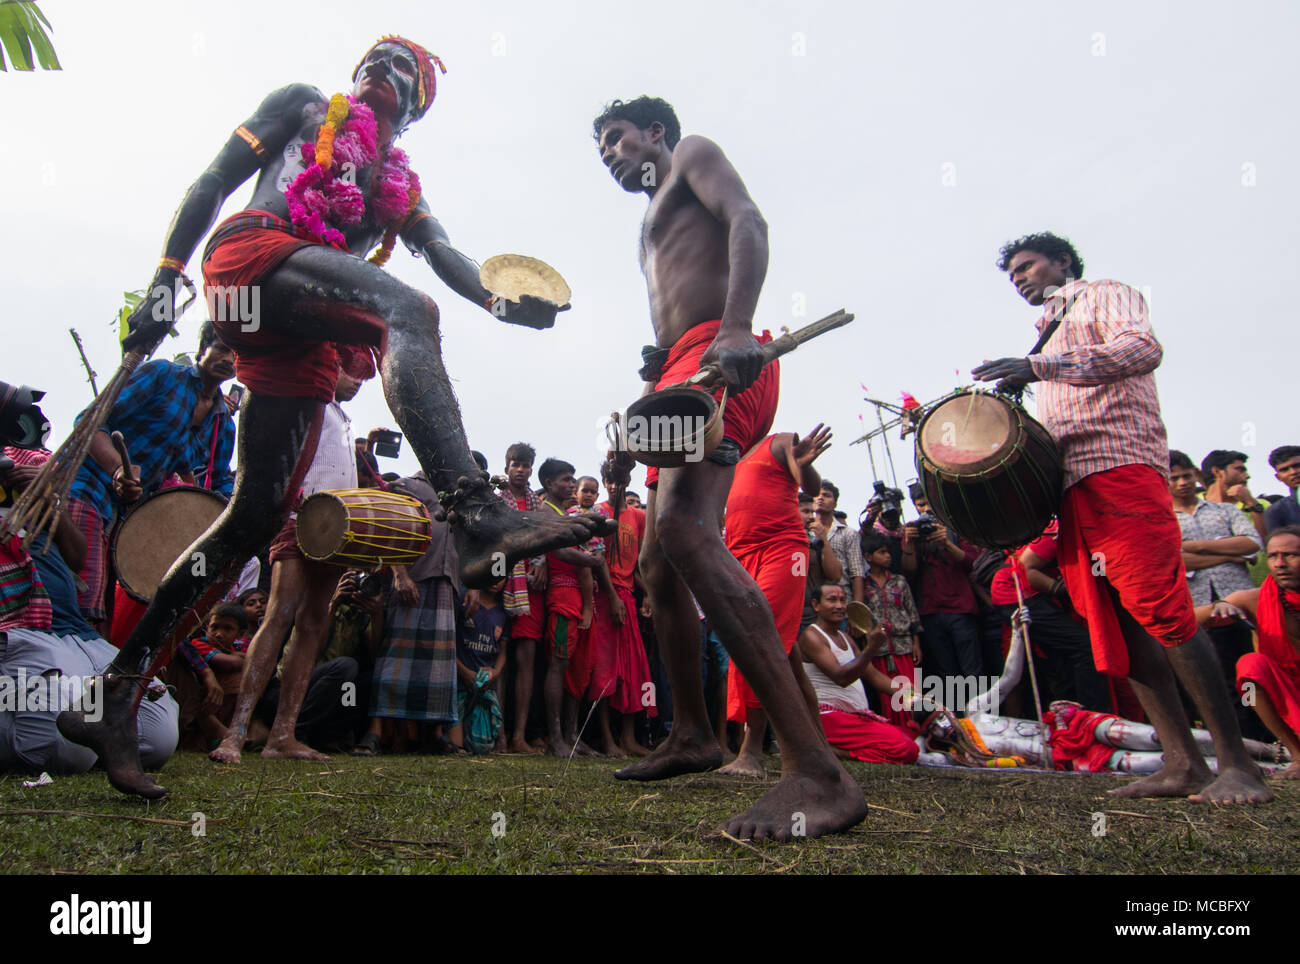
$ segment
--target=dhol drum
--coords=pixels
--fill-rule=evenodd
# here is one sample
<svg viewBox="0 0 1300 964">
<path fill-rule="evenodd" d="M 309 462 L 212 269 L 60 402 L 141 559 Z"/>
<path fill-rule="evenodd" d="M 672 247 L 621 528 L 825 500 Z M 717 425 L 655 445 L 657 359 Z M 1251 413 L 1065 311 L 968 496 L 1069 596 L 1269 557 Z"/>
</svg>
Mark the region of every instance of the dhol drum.
<svg viewBox="0 0 1300 964">
<path fill-rule="evenodd" d="M 961 391 L 940 401 L 924 416 L 917 430 L 915 456 L 918 473 L 933 512 L 945 524 L 974 545 L 994 549 L 1009 549 L 1025 545 L 1040 535 L 1058 509 L 1063 487 L 1063 474 L 1057 446 L 1045 428 L 1017 404 L 1000 395 L 979 391 Z"/>
<path fill-rule="evenodd" d="M 225 508 L 226 499 L 218 493 L 192 486 L 175 486 L 162 489 L 137 504 L 124 518 L 113 533 L 111 551 L 119 582 L 130 597 L 142 603 L 150 602 L 164 576 L 198 538 L 204 534 Z"/>
<path fill-rule="evenodd" d="M 418 560 L 428 548 L 431 540 L 432 524 L 424 505 L 415 498 L 399 493 L 370 488 L 339 490 L 325 490 L 309 496 L 299 507 L 297 519 L 297 541 L 304 555 L 309 559 L 347 567 L 375 567 L 385 565 L 408 565 Z"/>
</svg>

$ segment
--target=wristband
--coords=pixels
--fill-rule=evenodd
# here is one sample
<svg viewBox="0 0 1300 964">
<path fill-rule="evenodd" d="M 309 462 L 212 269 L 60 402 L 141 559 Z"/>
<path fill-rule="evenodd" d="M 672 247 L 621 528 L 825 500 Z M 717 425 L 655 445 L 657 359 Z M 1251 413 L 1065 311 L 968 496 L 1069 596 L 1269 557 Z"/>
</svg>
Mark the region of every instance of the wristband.
<svg viewBox="0 0 1300 964">
<path fill-rule="evenodd" d="M 186 264 L 181 260 L 177 258 L 164 256 L 166 257 L 161 258 L 158 264 L 158 268 L 168 268 L 182 274 Z"/>
</svg>

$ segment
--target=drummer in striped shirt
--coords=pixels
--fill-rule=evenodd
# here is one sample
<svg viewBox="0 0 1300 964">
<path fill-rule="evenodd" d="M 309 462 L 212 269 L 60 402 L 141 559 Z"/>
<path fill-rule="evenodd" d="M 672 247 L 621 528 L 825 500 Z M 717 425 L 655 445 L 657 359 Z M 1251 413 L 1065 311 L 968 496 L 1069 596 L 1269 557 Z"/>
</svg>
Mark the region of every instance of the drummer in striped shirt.
<svg viewBox="0 0 1300 964">
<path fill-rule="evenodd" d="M 1210 642 L 1196 621 L 1181 554 L 1181 533 L 1173 512 L 1168 484 L 1169 452 L 1153 374 L 1164 353 L 1148 322 L 1146 302 L 1137 290 L 1115 281 L 1085 282 L 1083 261 L 1068 240 L 1046 233 L 1023 237 L 1002 247 L 998 264 L 1028 304 L 1044 309 L 1036 324 L 1042 343 L 1032 355 L 986 361 L 971 372 L 978 381 L 996 381 L 998 390 L 1017 392 L 1037 381 L 1038 416 L 1058 444 L 1063 462 L 1065 492 L 1060 508 L 1060 568 L 1074 606 L 1087 620 L 1099 671 L 1130 678 L 1150 720 L 1166 738 L 1164 764 L 1161 771 L 1111 792 L 1121 797 L 1184 796 L 1220 804 L 1268 801 L 1272 795 L 1245 751 L 1229 693 L 1220 676 Z M 1215 779 L 1190 738 L 1190 725 L 1180 702 L 1175 676 L 1189 694 L 1213 736 L 1220 771 Z"/>
</svg>

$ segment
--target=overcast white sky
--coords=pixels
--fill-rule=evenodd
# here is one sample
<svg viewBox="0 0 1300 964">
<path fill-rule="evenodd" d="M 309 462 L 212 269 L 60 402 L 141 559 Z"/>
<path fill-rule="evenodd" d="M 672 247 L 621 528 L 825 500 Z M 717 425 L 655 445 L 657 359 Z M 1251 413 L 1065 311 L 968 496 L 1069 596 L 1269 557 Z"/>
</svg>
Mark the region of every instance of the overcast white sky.
<svg viewBox="0 0 1300 964">
<path fill-rule="evenodd" d="M 786 359 L 776 431 L 804 431 L 820 420 L 833 425 L 837 442 L 819 466 L 845 490 L 840 505 L 855 515 L 871 492 L 866 447 L 846 444 L 876 422 L 862 391 L 896 403 L 902 390 L 928 401 L 970 381 L 969 370 L 983 359 L 1026 352 L 1036 316 L 992 265 L 1002 241 L 1035 230 L 1056 230 L 1077 243 L 1093 280 L 1112 277 L 1146 290 L 1165 357 L 1157 377 L 1172 444 L 1198 460 L 1213 447 L 1247 451 L 1258 491 L 1281 491 L 1265 461 L 1271 447 L 1300 441 L 1295 408 L 1297 324 L 1286 294 L 1296 279 L 1298 7 L 1289 3 L 662 2 L 648 5 L 585 2 L 315 3 L 41 0 L 64 71 L 0 74 L 6 128 L 0 140 L 1 244 L 8 338 L 0 379 L 44 388 L 57 443 L 91 395 L 67 329 L 76 326 L 103 384 L 119 358 L 111 323 L 125 291 L 148 283 L 173 209 L 228 136 L 270 90 L 295 81 L 346 91 L 354 63 L 381 33 L 401 33 L 430 47 L 449 67 L 432 110 L 402 140 L 454 245 L 478 260 L 512 251 L 550 261 L 573 286 L 573 308 L 547 333 L 504 325 L 445 289 L 428 268 L 398 248 L 390 269 L 440 302 L 445 356 L 472 441 L 500 471 L 506 445 L 521 439 L 594 473 L 600 420 L 638 396 L 639 347 L 652 338 L 635 245 L 645 198 L 622 193 L 599 163 L 589 126 L 605 101 L 651 93 L 674 103 L 685 131 L 715 138 L 738 168 L 770 225 L 771 260 L 755 327 L 797 326 L 845 306 L 858 320 Z M 393 424 L 376 381 L 350 407 L 357 430 Z M 192 350 L 201 313 L 193 310 L 159 355 Z M 914 477 L 910 442 L 892 445 L 900 483 Z M 382 467 L 407 472 L 416 466 L 408 449 Z M 222 217 L 242 207 L 252 182 L 227 201 Z"/>
</svg>

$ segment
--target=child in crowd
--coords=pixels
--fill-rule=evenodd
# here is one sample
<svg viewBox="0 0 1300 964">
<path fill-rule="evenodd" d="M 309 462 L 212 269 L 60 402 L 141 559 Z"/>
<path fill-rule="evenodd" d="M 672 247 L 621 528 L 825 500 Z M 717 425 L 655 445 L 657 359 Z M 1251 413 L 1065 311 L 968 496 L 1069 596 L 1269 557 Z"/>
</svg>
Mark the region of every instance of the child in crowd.
<svg viewBox="0 0 1300 964">
<path fill-rule="evenodd" d="M 244 605 L 226 602 L 215 605 L 206 619 L 206 633 L 180 645 L 181 653 L 193 671 L 204 691 L 195 719 L 205 739 L 214 745 L 225 737 L 244 670 L 245 656 L 249 646 L 250 620 Z"/>
<path fill-rule="evenodd" d="M 458 705 L 459 722 L 450 728 L 449 738 L 455 750 L 470 749 L 482 753 L 494 744 L 496 752 L 507 751 L 498 690 L 507 659 L 509 636 L 509 620 L 500 598 L 507 580 L 503 579 L 489 588 L 479 591 L 477 607 L 468 607 L 462 621 L 462 632 L 458 635 L 456 661 L 459 684 Z M 466 743 L 466 728 L 470 739 Z"/>
<path fill-rule="evenodd" d="M 269 597 L 266 591 L 253 587 L 240 594 L 237 601 L 240 605 L 244 607 L 249 618 L 249 624 L 247 632 L 250 639 L 252 635 L 261 624 L 266 612 Z"/>
<path fill-rule="evenodd" d="M 892 680 L 901 676 L 912 682 L 922 659 L 920 640 L 921 623 L 913 596 L 905 577 L 891 571 L 891 548 L 887 537 L 875 530 L 863 534 L 861 543 L 868 570 L 865 586 L 865 600 L 878 626 L 886 632 L 886 641 L 882 654 L 875 658 L 873 665 Z M 890 722 L 908 729 L 916 727 L 910 712 L 884 704 L 880 713 Z"/>
</svg>

